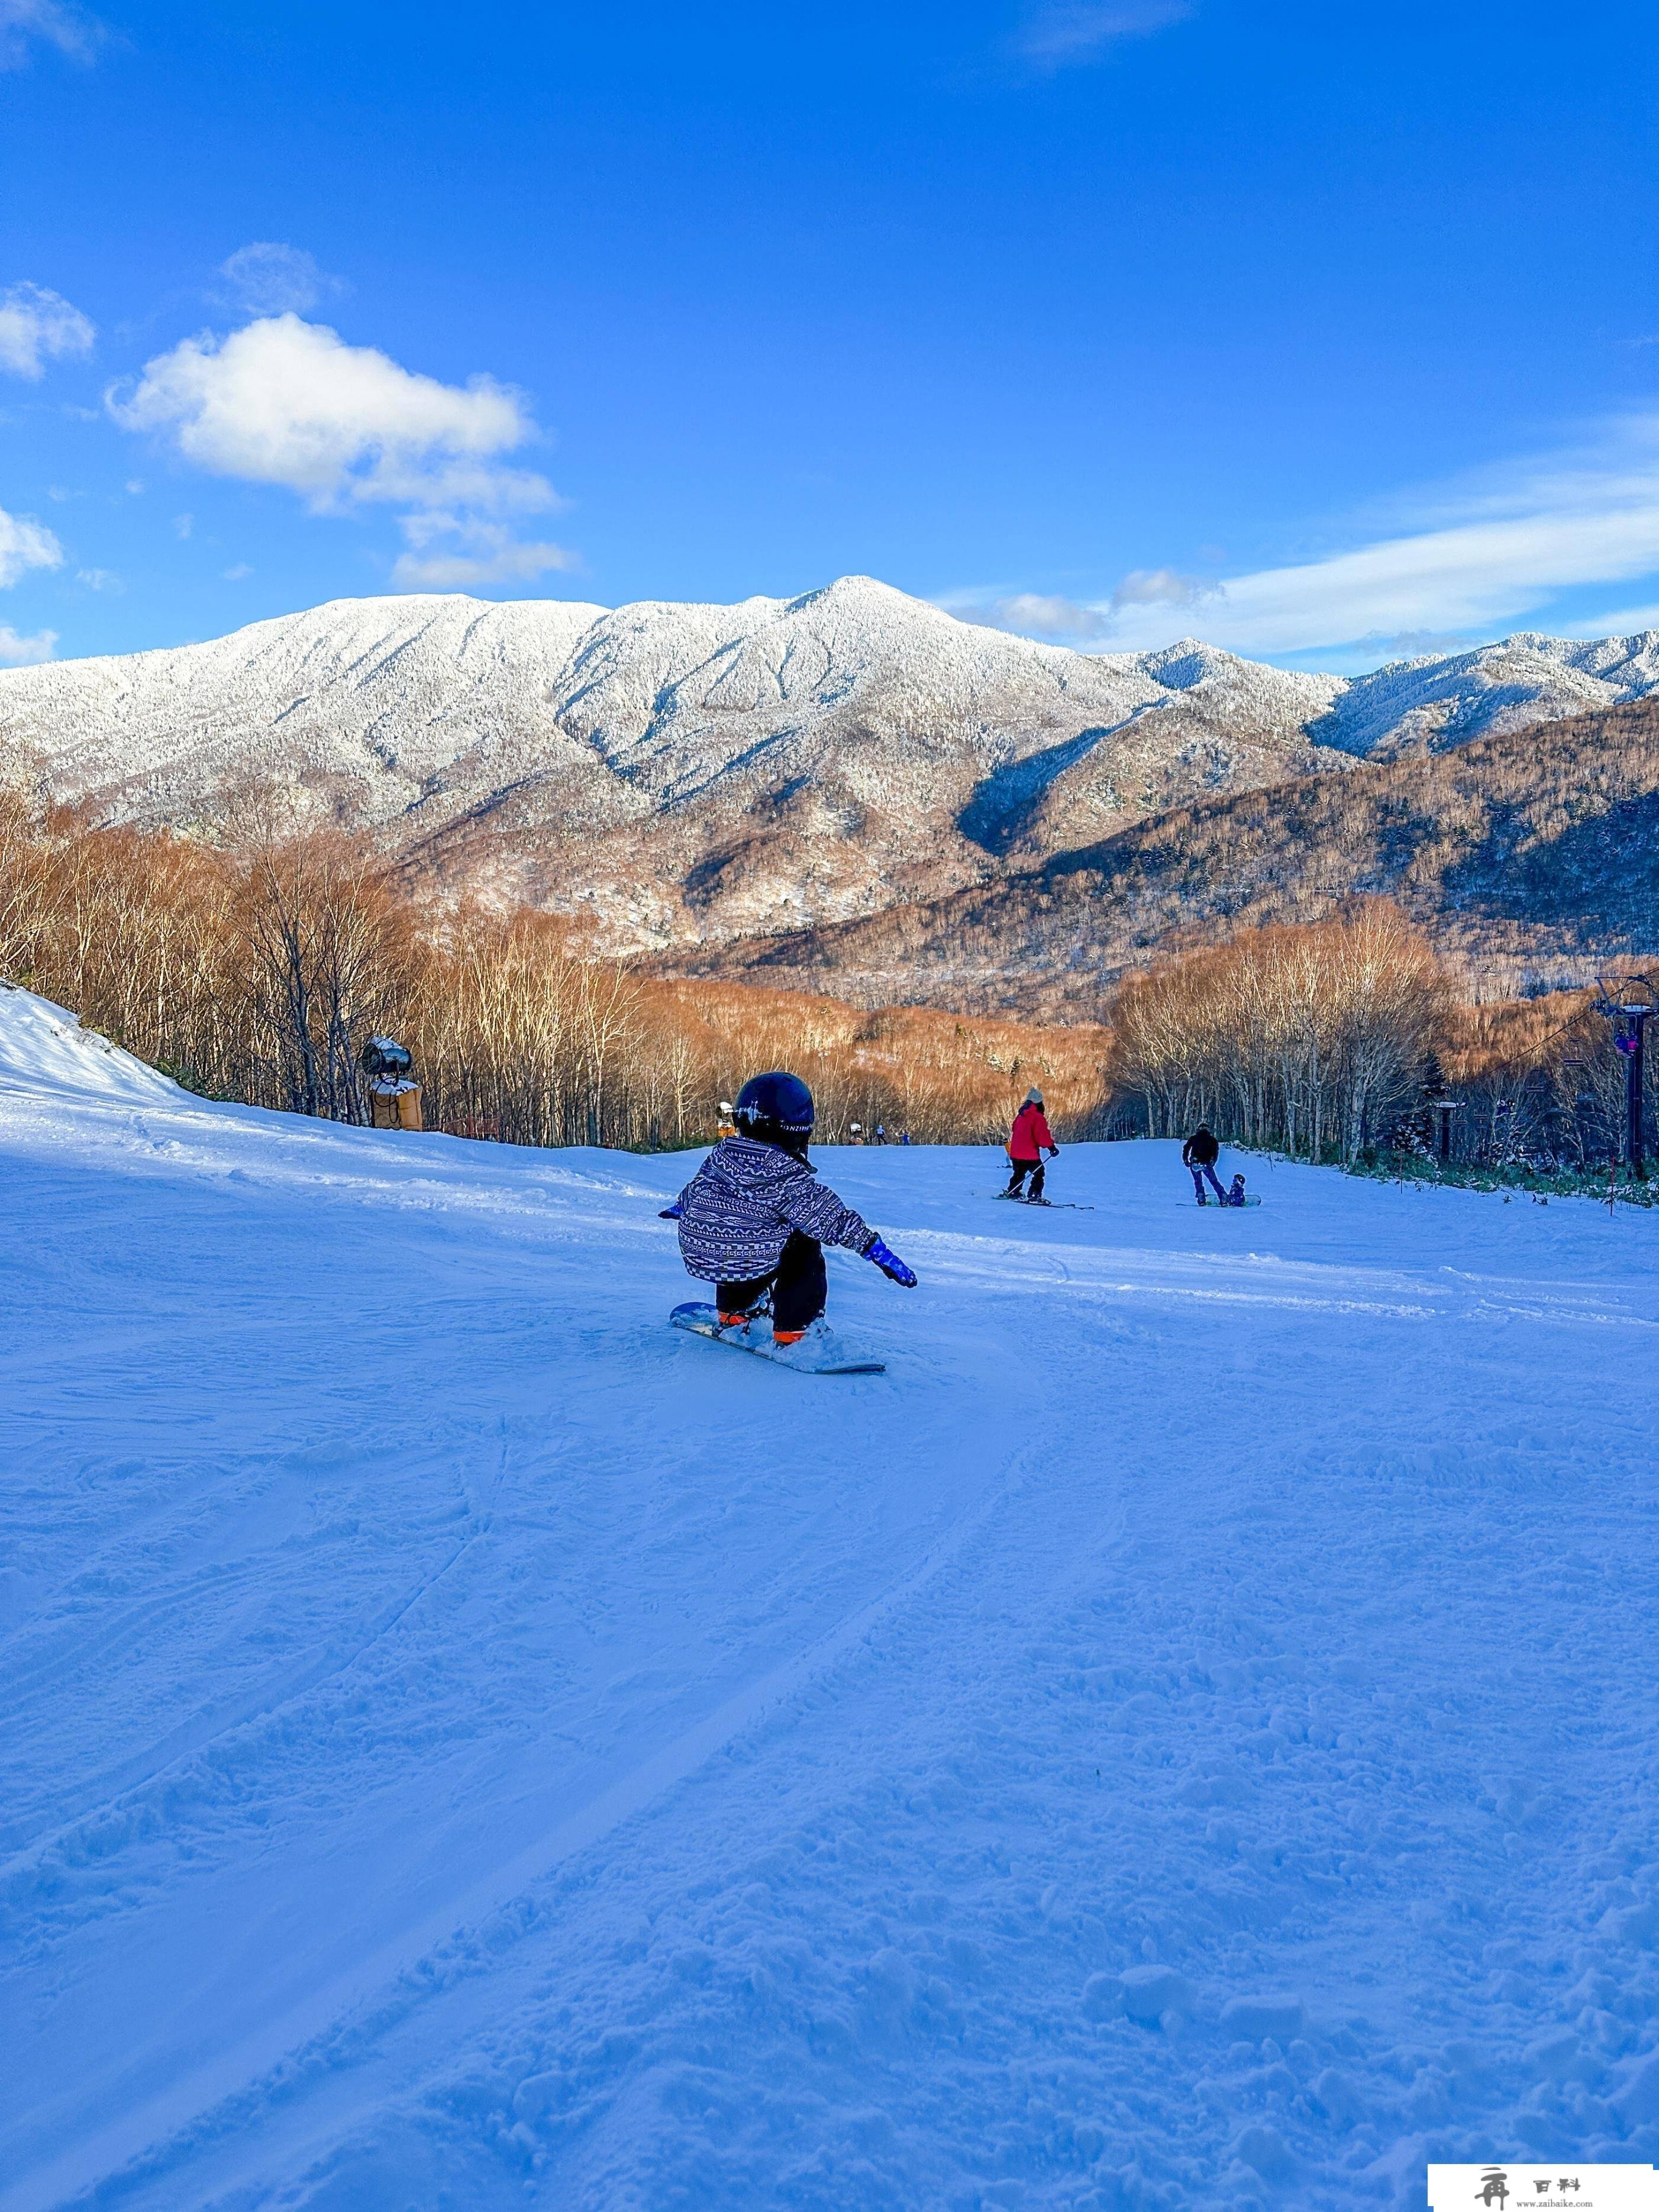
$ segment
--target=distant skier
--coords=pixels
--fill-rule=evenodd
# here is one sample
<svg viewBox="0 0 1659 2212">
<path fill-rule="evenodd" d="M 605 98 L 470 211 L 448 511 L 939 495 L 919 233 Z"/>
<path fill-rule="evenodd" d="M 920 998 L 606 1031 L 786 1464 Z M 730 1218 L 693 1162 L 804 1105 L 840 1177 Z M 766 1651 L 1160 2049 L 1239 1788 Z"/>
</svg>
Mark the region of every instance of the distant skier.
<svg viewBox="0 0 1659 2212">
<path fill-rule="evenodd" d="M 793 1074 L 776 1071 L 752 1078 L 739 1092 L 733 1115 L 738 1133 L 717 1144 L 667 1214 L 678 1219 L 681 1255 L 690 1274 L 716 1285 L 715 1303 L 722 1326 L 744 1326 L 762 1310 L 769 1293 L 775 1343 L 797 1344 L 823 1313 L 828 1293 L 823 1243 L 840 1245 L 869 1259 L 902 1287 L 915 1287 L 918 1279 L 860 1217 L 818 1180 L 805 1157 L 816 1116 L 811 1091 Z"/>
<path fill-rule="evenodd" d="M 1191 1171 L 1197 1203 L 1201 1206 L 1208 1203 L 1204 1182 L 1206 1177 L 1218 1201 L 1225 1205 L 1229 1200 L 1216 1172 L 1219 1147 L 1218 1140 L 1205 1124 L 1201 1123 L 1184 1144 L 1182 1156 L 1183 1164 Z"/>
<path fill-rule="evenodd" d="M 1044 1115 L 1042 1093 L 1034 1086 L 1016 1115 L 1006 1148 L 1012 1170 L 1010 1182 L 1002 1195 L 1013 1199 L 1028 1195 L 1030 1201 L 1042 1202 L 1046 1171 L 1042 1157 L 1045 1150 L 1050 1158 L 1056 1157 L 1059 1148 L 1054 1141 Z M 1029 1195 L 1022 1189 L 1027 1175 L 1031 1178 Z"/>
</svg>

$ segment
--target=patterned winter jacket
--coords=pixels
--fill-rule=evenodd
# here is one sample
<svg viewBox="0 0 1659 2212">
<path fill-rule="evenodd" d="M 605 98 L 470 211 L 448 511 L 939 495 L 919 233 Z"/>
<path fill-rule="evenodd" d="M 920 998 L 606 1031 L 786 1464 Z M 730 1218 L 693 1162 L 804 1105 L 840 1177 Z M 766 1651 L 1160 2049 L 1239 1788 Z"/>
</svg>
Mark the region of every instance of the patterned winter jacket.
<svg viewBox="0 0 1659 2212">
<path fill-rule="evenodd" d="M 822 1183 L 806 1162 L 774 1146 L 736 1136 L 720 1140 L 680 1195 L 679 1243 L 684 1266 L 692 1276 L 712 1282 L 747 1282 L 760 1279 L 775 1270 L 792 1229 L 825 1243 L 863 1253 L 876 1241 L 876 1232 Z"/>
</svg>

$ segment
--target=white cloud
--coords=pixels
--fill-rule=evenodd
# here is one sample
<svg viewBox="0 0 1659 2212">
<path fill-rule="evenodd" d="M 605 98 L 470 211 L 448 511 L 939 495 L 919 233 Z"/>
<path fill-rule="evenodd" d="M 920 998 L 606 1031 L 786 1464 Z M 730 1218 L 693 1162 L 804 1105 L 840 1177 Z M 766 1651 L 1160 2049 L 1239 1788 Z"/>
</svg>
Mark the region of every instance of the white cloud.
<svg viewBox="0 0 1659 2212">
<path fill-rule="evenodd" d="M 216 475 L 288 487 L 320 513 L 376 501 L 436 508 L 459 499 L 469 506 L 544 507 L 555 503 L 551 488 L 539 477 L 503 468 L 496 457 L 528 440 L 534 428 L 518 395 L 483 375 L 460 388 L 406 370 L 376 349 L 348 346 L 333 330 L 286 314 L 256 320 L 221 342 L 210 336 L 190 339 L 148 363 L 135 389 L 109 394 L 109 411 L 124 428 L 165 435 L 184 458 Z"/>
<path fill-rule="evenodd" d="M 52 532 L 31 517 L 15 517 L 0 508 L 0 588 L 13 586 L 27 571 L 37 568 L 56 568 L 63 564 L 63 548 Z"/>
<path fill-rule="evenodd" d="M 27 65 L 36 43 L 52 46 L 69 58 L 88 63 L 106 35 L 103 25 L 84 11 L 61 0 L 0 0 L 0 70 L 15 70 Z"/>
<path fill-rule="evenodd" d="M 241 562 L 234 565 L 223 572 L 224 580 L 238 581 L 244 580 L 254 573 L 251 564 Z"/>
<path fill-rule="evenodd" d="M 1017 54 L 1035 68 L 1050 71 L 1094 61 L 1122 40 L 1148 35 L 1191 16 L 1196 0 L 1040 0 L 1028 7 L 1012 43 Z"/>
<path fill-rule="evenodd" d="M 1659 629 L 1659 602 L 1621 608 L 1566 623 L 1564 634 L 1582 638 L 1598 638 L 1611 635 L 1626 636 L 1645 631 Z"/>
<path fill-rule="evenodd" d="M 1110 606 L 1115 612 L 1128 606 L 1172 606 L 1190 608 L 1216 596 L 1217 586 L 1167 568 L 1155 569 L 1130 571 L 1121 581 L 1111 596 Z"/>
<path fill-rule="evenodd" d="M 1105 638 L 1110 628 L 1109 611 L 1090 606 L 1056 594 L 971 592 L 951 595 L 939 602 L 961 619 L 1038 638 L 1079 641 Z"/>
<path fill-rule="evenodd" d="M 1115 636 L 1118 612 L 1125 607 L 1194 607 L 1216 596 L 1216 586 L 1168 568 L 1129 573 L 1104 605 L 1085 604 L 1059 594 L 984 592 L 957 593 L 938 602 L 962 618 L 1030 636 L 1078 643 L 1103 642 Z"/>
<path fill-rule="evenodd" d="M 481 374 L 459 387 L 407 370 L 376 349 L 348 345 L 334 331 L 287 313 L 254 321 L 221 341 L 210 335 L 188 340 L 149 363 L 133 389 L 107 394 L 109 411 L 125 428 L 162 436 L 183 459 L 218 475 L 290 489 L 316 514 L 345 514 L 378 502 L 404 507 L 404 532 L 414 551 L 398 562 L 398 580 L 478 581 L 532 575 L 570 559 L 549 545 L 518 546 L 499 517 L 551 510 L 562 503 L 545 477 L 503 460 L 538 434 L 521 395 Z M 422 561 L 414 556 L 438 540 L 447 547 Z"/>
<path fill-rule="evenodd" d="M 1386 650 L 1422 650 L 1420 640 L 1492 636 L 1505 627 L 1550 627 L 1549 604 L 1565 591 L 1659 576 L 1659 410 L 1610 422 L 1583 447 L 1513 463 L 1462 483 L 1392 504 L 1391 530 L 1321 559 L 1235 575 L 1206 587 L 1165 571 L 1133 571 L 1106 600 L 1077 605 L 1070 626 L 1018 617 L 1019 595 L 995 603 L 1003 626 L 1128 651 L 1155 649 L 1196 630 L 1208 641 L 1243 653 L 1286 655 L 1364 647 L 1372 663 Z M 1645 603 L 1607 616 L 1592 629 L 1582 621 L 1556 619 L 1553 627 L 1584 635 L 1640 629 L 1657 611 Z M 1070 604 L 1030 600 L 1037 607 Z"/>
<path fill-rule="evenodd" d="M 125 590 L 123 580 L 116 573 L 99 568 L 77 569 L 77 580 L 94 591 L 119 593 Z"/>
<path fill-rule="evenodd" d="M 293 312 L 301 313 L 346 289 L 339 279 L 325 275 L 310 253 L 284 243 L 257 240 L 235 251 L 220 266 L 218 272 L 233 302 L 253 314 L 262 316 Z"/>
<path fill-rule="evenodd" d="M 90 349 L 95 335 L 94 325 L 82 313 L 53 290 L 24 282 L 0 292 L 0 369 L 33 381 L 41 379 L 48 359 L 87 354 Z"/>
<path fill-rule="evenodd" d="M 38 665 L 52 659 L 58 634 L 46 629 L 30 636 L 21 635 L 9 626 L 0 624 L 0 664 L 14 665 Z"/>
<path fill-rule="evenodd" d="M 194 526 L 194 516 L 189 513 L 182 513 L 173 517 L 172 525 L 175 536 L 181 541 L 188 540 L 192 535 Z"/>
<path fill-rule="evenodd" d="M 424 514 L 406 519 L 405 532 L 418 550 L 404 553 L 393 567 L 393 581 L 409 589 L 447 590 L 493 582 L 532 580 L 550 570 L 567 569 L 575 565 L 575 556 L 554 544 L 518 542 L 504 526 L 451 516 Z"/>
</svg>

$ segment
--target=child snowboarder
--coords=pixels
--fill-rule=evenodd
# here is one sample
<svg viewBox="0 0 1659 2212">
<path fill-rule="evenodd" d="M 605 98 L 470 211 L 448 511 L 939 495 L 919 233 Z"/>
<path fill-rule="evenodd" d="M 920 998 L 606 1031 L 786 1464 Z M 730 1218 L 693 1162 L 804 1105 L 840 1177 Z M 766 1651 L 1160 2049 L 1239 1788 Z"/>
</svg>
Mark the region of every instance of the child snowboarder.
<svg viewBox="0 0 1659 2212">
<path fill-rule="evenodd" d="M 1012 1169 L 1011 1180 L 1002 1195 L 1008 1198 L 1022 1198 L 1024 1178 L 1031 1176 L 1028 1202 L 1042 1202 L 1046 1171 L 1042 1157 L 1045 1150 L 1051 1158 L 1058 1153 L 1044 1115 L 1042 1093 L 1034 1086 L 1015 1116 L 1006 1149 Z"/>
<path fill-rule="evenodd" d="M 1228 1190 L 1222 1200 L 1223 1205 L 1236 1207 L 1243 1207 L 1246 1203 L 1245 1178 L 1242 1173 L 1235 1173 Z"/>
<path fill-rule="evenodd" d="M 781 1070 L 752 1078 L 738 1094 L 733 1115 L 738 1134 L 719 1142 L 666 1214 L 678 1219 L 682 1260 L 690 1275 L 716 1284 L 715 1302 L 721 1326 L 745 1326 L 763 1310 L 769 1292 L 773 1340 L 780 1346 L 799 1343 L 823 1314 L 828 1292 L 823 1243 L 840 1245 L 869 1259 L 902 1287 L 915 1287 L 918 1279 L 870 1227 L 817 1178 L 805 1158 L 814 1121 L 814 1103 L 805 1084 Z"/>
<path fill-rule="evenodd" d="M 1208 1202 L 1204 1183 L 1206 1177 L 1218 1200 L 1224 1205 L 1228 1199 L 1215 1170 L 1219 1150 L 1218 1142 L 1205 1124 L 1201 1123 L 1182 1146 L 1182 1161 L 1192 1174 L 1197 1203 L 1201 1206 Z"/>
</svg>

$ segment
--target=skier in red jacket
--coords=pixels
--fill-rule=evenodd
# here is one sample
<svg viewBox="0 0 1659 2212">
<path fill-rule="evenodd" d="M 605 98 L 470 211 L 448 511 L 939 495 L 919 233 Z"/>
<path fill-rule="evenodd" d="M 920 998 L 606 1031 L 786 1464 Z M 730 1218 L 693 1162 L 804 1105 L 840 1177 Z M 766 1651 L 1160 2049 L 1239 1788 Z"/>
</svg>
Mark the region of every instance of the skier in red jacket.
<svg viewBox="0 0 1659 2212">
<path fill-rule="evenodd" d="M 1045 1119 L 1042 1091 L 1032 1088 L 1015 1117 L 1006 1148 L 1012 1168 L 1011 1180 L 1002 1196 L 1018 1198 L 1029 1195 L 1030 1201 L 1042 1201 L 1046 1170 L 1042 1158 L 1045 1150 L 1051 1158 L 1059 1152 Z M 1031 1179 L 1028 1195 L 1022 1187 L 1028 1174 Z"/>
</svg>

